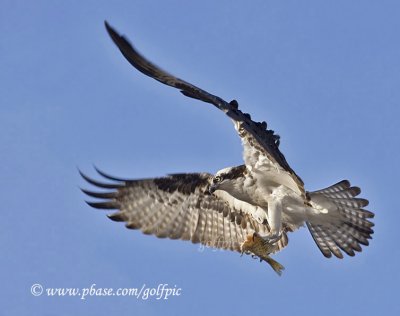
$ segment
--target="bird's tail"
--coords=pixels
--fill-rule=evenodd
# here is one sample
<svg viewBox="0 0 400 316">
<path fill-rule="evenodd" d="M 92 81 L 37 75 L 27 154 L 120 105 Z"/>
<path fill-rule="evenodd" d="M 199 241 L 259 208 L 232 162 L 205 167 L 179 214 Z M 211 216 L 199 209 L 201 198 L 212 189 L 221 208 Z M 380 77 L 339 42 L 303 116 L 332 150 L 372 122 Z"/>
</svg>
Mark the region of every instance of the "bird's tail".
<svg viewBox="0 0 400 316">
<path fill-rule="evenodd" d="M 279 276 L 281 276 L 284 269 L 285 269 L 283 265 L 280 264 L 280 263 L 268 256 L 264 257 L 263 256 L 262 260 L 266 261 Z"/>
<path fill-rule="evenodd" d="M 345 180 L 324 189 L 307 193 L 310 199 L 310 203 L 315 211 L 314 215 L 309 217 L 307 225 L 313 238 L 323 255 L 328 258 L 332 256 L 332 252 L 337 258 L 343 258 L 342 250 L 350 256 L 354 256 L 356 251 L 360 252 L 362 250 L 360 244 L 367 245 L 372 237 L 374 224 L 367 219 L 375 217 L 373 213 L 362 208 L 368 205 L 368 200 L 357 198 L 361 191 L 358 187 L 352 187 L 349 181 Z"/>
</svg>

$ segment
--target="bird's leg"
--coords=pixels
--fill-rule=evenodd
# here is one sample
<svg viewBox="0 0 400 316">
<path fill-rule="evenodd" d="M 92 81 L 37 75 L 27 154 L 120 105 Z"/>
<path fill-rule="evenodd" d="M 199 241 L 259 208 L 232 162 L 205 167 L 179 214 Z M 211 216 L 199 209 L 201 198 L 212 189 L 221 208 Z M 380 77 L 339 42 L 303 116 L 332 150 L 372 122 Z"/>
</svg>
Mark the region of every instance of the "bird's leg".
<svg viewBox="0 0 400 316">
<path fill-rule="evenodd" d="M 271 244 L 276 243 L 281 238 L 282 234 L 281 228 L 282 226 L 282 197 L 283 199 L 282 192 L 282 187 L 279 187 L 273 191 L 268 200 L 268 212 L 267 217 L 270 228 L 270 232 L 267 236 L 263 236 L 263 239 L 267 242 Z"/>
</svg>

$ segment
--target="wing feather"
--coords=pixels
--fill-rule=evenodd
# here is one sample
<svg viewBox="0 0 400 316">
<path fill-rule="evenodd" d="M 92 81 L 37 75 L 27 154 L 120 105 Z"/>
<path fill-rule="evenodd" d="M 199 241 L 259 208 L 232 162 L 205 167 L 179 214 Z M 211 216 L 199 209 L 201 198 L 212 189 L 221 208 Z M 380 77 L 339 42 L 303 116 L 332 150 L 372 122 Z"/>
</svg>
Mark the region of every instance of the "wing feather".
<svg viewBox="0 0 400 316">
<path fill-rule="evenodd" d="M 112 183 L 103 183 L 92 179 L 82 174 L 84 179 L 98 187 L 113 190 L 106 192 L 94 192 L 85 189 L 81 190 L 90 197 L 101 200 L 87 203 L 93 207 L 103 209 L 119 209 L 108 216 L 112 220 L 126 223 L 126 227 L 132 229 L 139 229 L 145 234 L 154 235 L 160 238 L 190 240 L 194 243 L 201 243 L 211 247 L 240 251 L 240 247 L 248 235 L 258 232 L 269 233 L 269 226 L 257 222 L 248 214 L 243 213 L 243 210 L 230 207 L 223 199 L 208 193 L 208 188 L 212 175 L 205 173 L 195 174 L 175 174 L 163 178 L 136 180 L 124 180 L 108 176 L 105 177 Z M 285 233 L 284 238 L 280 241 L 278 251 L 287 245 L 287 237 Z"/>
<path fill-rule="evenodd" d="M 166 72 L 142 56 L 126 38 L 120 35 L 105 21 L 105 26 L 110 37 L 130 64 L 144 74 L 164 84 L 178 89 L 186 96 L 212 104 L 223 112 L 232 119 L 234 123 L 239 135 L 242 139 L 244 147 L 244 156 L 246 164 L 254 167 L 255 162 L 253 158 L 255 154 L 260 154 L 266 158 L 262 161 L 271 167 L 271 172 L 276 171 L 280 174 L 282 170 L 286 172 L 291 179 L 292 184 L 296 186 L 301 193 L 305 194 L 304 188 L 304 184 L 300 177 L 291 169 L 284 156 L 279 149 L 279 136 L 269 129 L 266 122 L 257 122 L 252 120 L 250 115 L 239 110 L 237 101 L 234 100 L 228 103 L 223 99 Z"/>
</svg>

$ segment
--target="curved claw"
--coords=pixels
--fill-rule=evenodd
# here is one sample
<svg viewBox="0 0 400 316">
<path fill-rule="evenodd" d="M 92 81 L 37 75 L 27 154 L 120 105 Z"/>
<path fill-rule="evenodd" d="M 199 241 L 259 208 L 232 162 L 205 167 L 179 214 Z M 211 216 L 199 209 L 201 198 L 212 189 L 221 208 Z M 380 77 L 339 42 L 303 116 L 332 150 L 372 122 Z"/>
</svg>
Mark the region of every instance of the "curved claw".
<svg viewBox="0 0 400 316">
<path fill-rule="evenodd" d="M 281 239 L 282 235 L 282 231 L 278 232 L 280 233 L 270 234 L 272 235 L 262 237 L 264 241 L 270 244 L 273 244 L 277 242 Z"/>
</svg>

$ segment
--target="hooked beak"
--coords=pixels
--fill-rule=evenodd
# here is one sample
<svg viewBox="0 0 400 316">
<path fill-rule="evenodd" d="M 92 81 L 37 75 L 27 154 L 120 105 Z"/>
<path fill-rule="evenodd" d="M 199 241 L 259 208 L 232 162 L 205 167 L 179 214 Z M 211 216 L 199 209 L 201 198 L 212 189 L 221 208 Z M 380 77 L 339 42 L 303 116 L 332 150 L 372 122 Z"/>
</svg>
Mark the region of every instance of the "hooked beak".
<svg viewBox="0 0 400 316">
<path fill-rule="evenodd" d="M 218 186 L 215 184 L 211 184 L 209 187 L 209 193 L 212 194 L 218 189 Z"/>
</svg>

